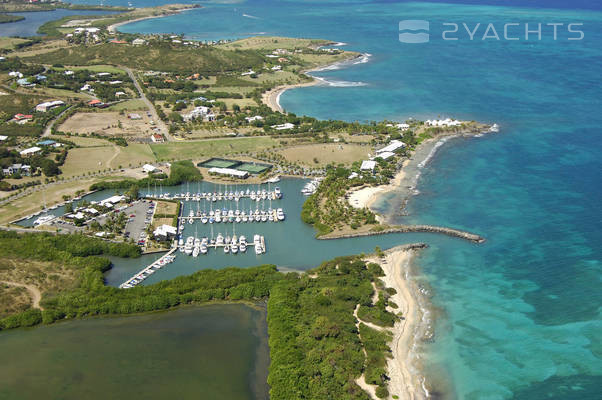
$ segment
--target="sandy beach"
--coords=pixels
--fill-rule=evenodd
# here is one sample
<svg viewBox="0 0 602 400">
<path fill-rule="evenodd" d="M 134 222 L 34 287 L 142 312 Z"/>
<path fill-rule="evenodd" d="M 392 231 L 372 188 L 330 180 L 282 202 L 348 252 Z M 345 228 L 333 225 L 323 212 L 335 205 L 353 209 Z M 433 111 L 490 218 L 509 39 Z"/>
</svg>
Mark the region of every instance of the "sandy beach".
<svg viewBox="0 0 602 400">
<path fill-rule="evenodd" d="M 155 15 L 138 18 L 117 23 L 107 26 L 108 32 L 113 34 L 117 32 L 117 28 L 124 25 L 145 20 L 150 19 L 159 18 L 175 14 L 180 13 L 187 10 L 193 9 L 199 7 L 188 7 L 184 8 L 180 8 L 167 11 L 163 14 L 159 15 Z"/>
<path fill-rule="evenodd" d="M 312 81 L 298 84 L 286 85 L 278 86 L 262 94 L 262 102 L 272 109 L 274 111 L 283 113 L 284 111 L 280 105 L 279 101 L 281 94 L 290 89 L 309 86 L 314 86 L 320 82 L 314 78 Z"/>
<path fill-rule="evenodd" d="M 424 390 L 423 379 L 413 364 L 413 350 L 421 334 L 422 311 L 415 296 L 415 285 L 409 276 L 410 263 L 415 251 L 404 246 L 400 246 L 389 250 L 385 253 L 384 262 L 382 259 L 373 261 L 380 263 L 385 275 L 382 279 L 386 286 L 394 288 L 397 292 L 391 299 L 400 307 L 390 311 L 402 312 L 403 318 L 395 324 L 392 330 L 393 339 L 390 345 L 393 357 L 387 362 L 388 375 L 390 379 L 388 387 L 391 396 L 396 395 L 400 399 L 408 399 L 415 400 L 428 398 L 428 392 Z"/>
<path fill-rule="evenodd" d="M 443 135 L 423 141 L 412 153 L 409 159 L 404 160 L 401 167 L 393 179 L 389 184 L 372 187 L 362 187 L 348 193 L 348 201 L 351 206 L 357 208 L 369 208 L 374 212 L 373 205 L 381 196 L 392 192 L 396 192 L 395 203 L 390 205 L 389 209 L 401 212 L 410 197 L 418 193 L 416 187 L 423 168 L 433 157 L 440 147 L 446 142 L 451 139 L 466 136 L 466 137 L 475 136 L 475 133 L 464 133 L 460 132 Z M 377 215 L 377 220 L 381 223 L 391 223 L 392 215 L 387 216 Z"/>
<path fill-rule="evenodd" d="M 262 94 L 262 102 L 272 109 L 273 111 L 280 112 L 284 112 L 284 111 L 279 102 L 280 96 L 287 90 L 301 87 L 314 86 L 324 82 L 310 75 L 311 72 L 316 72 L 337 65 L 343 65 L 364 56 L 362 53 L 341 61 L 316 67 L 310 70 L 302 71 L 303 74 L 309 75 L 312 79 L 311 81 L 302 83 L 278 86 Z"/>
</svg>

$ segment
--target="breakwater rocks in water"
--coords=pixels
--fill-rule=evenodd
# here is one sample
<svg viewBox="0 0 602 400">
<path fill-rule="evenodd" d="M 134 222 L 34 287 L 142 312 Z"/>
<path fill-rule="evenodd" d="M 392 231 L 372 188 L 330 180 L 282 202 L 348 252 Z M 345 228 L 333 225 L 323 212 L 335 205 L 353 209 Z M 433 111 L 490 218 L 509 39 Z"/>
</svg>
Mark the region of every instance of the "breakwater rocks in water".
<svg viewBox="0 0 602 400">
<path fill-rule="evenodd" d="M 477 243 L 482 243 L 486 240 L 479 235 L 451 228 L 428 225 L 399 225 L 378 231 L 371 231 L 343 234 L 330 234 L 319 237 L 317 239 L 326 240 L 330 240 L 344 238 L 348 238 L 368 236 L 379 235 L 394 233 L 415 233 L 419 232 L 424 233 L 438 233 L 471 241 Z"/>
</svg>

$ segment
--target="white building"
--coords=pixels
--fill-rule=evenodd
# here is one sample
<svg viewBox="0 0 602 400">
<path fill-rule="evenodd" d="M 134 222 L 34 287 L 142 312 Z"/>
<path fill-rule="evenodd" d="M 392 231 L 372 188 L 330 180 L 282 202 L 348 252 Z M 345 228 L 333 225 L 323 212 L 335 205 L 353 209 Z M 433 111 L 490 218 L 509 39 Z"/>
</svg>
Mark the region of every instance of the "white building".
<svg viewBox="0 0 602 400">
<path fill-rule="evenodd" d="M 390 158 L 395 156 L 395 153 L 391 152 L 379 152 L 375 157 L 375 158 L 378 157 L 384 159 L 382 160 L 386 160 Z"/>
<path fill-rule="evenodd" d="M 36 154 L 42 151 L 43 150 L 39 147 L 36 146 L 20 151 L 20 155 L 23 157 L 28 157 Z"/>
<path fill-rule="evenodd" d="M 8 136 L 2 135 L 0 135 L 0 141 L 4 141 L 8 139 Z"/>
<path fill-rule="evenodd" d="M 154 232 L 153 233 L 154 237 L 158 240 L 166 240 L 177 235 L 177 230 L 175 227 L 168 225 L 164 224 L 156 228 Z"/>
<path fill-rule="evenodd" d="M 287 123 L 283 124 L 277 125 L 272 125 L 271 128 L 278 130 L 284 130 L 291 129 L 295 127 L 295 125 L 291 123 Z"/>
<path fill-rule="evenodd" d="M 255 121 L 262 120 L 263 120 L 263 117 L 258 115 L 251 117 L 245 117 L 245 120 L 250 123 Z"/>
<path fill-rule="evenodd" d="M 376 161 L 370 160 L 364 160 L 366 161 L 362 161 L 362 163 L 360 167 L 360 170 L 365 171 L 373 171 L 376 166 Z"/>
<path fill-rule="evenodd" d="M 458 126 L 462 124 L 462 122 L 458 120 L 452 120 L 448 118 L 444 120 L 429 120 L 425 121 L 426 126 L 439 127 L 445 127 Z"/>
<path fill-rule="evenodd" d="M 408 128 L 409 130 L 410 125 L 406 123 L 400 123 L 396 125 L 397 128 L 403 131 L 407 130 Z"/>
<path fill-rule="evenodd" d="M 240 171 L 235 169 L 227 168 L 220 168 L 214 167 L 209 169 L 209 173 L 217 174 L 222 175 L 243 179 L 247 178 L 250 174 L 246 171 Z"/>
<path fill-rule="evenodd" d="M 65 104 L 63 101 L 59 100 L 55 100 L 55 101 L 46 102 L 36 105 L 36 111 L 41 112 L 46 112 L 51 109 L 61 106 Z"/>
<path fill-rule="evenodd" d="M 211 112 L 210 108 L 205 106 L 197 106 L 199 107 L 195 107 L 192 111 L 185 115 L 183 117 L 185 121 L 189 121 L 193 119 L 202 118 L 202 119 L 209 118 L 210 115 L 214 115 Z"/>
<path fill-rule="evenodd" d="M 376 151 L 377 155 L 380 155 L 380 153 L 396 152 L 398 150 L 406 146 L 405 143 L 402 142 L 398 140 L 392 140 L 388 145 Z"/>
<path fill-rule="evenodd" d="M 142 168 L 143 172 L 148 173 L 153 173 L 158 169 L 154 166 L 149 164 L 144 164 Z"/>
<path fill-rule="evenodd" d="M 134 39 L 132 42 L 133 45 L 144 45 L 146 44 L 146 40 L 145 40 L 141 38 L 136 38 L 138 39 Z"/>
<path fill-rule="evenodd" d="M 125 200 L 127 196 L 121 195 L 117 195 L 110 197 L 98 203 L 100 206 L 105 207 L 111 208 L 115 206 L 114 205 L 119 203 Z"/>
</svg>

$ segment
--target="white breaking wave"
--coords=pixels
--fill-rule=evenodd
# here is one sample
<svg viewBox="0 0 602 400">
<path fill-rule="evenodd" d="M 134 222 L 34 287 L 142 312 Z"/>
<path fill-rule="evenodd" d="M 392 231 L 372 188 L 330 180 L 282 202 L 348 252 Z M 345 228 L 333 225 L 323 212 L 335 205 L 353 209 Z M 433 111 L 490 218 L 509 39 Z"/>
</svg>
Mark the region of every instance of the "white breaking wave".
<svg viewBox="0 0 602 400">
<path fill-rule="evenodd" d="M 314 78 L 318 80 L 323 85 L 333 87 L 356 87 L 367 86 L 367 83 L 359 81 L 357 82 L 350 81 L 334 80 L 328 80 L 324 78 L 314 76 Z"/>
<path fill-rule="evenodd" d="M 418 164 L 418 168 L 422 168 L 430 161 L 437 151 L 439 147 L 440 147 L 450 138 L 443 138 L 436 143 L 427 156 L 422 162 Z"/>
<path fill-rule="evenodd" d="M 333 43 L 332 47 L 338 47 L 345 46 L 348 44 L 344 42 L 338 42 L 334 44 Z"/>
<path fill-rule="evenodd" d="M 371 57 L 372 57 L 372 54 L 367 53 L 363 53 L 361 58 L 358 59 L 353 62 L 354 66 L 356 64 L 360 64 L 367 63 L 369 62 Z"/>
</svg>

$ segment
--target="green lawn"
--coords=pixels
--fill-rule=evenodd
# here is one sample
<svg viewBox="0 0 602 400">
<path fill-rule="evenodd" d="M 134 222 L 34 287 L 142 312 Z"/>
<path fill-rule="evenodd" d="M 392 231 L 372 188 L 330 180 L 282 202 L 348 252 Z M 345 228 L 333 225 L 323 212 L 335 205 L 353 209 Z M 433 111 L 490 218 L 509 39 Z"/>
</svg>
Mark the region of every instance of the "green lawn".
<svg viewBox="0 0 602 400">
<path fill-rule="evenodd" d="M 13 49 L 15 45 L 26 42 L 29 40 L 17 38 L 4 37 L 0 37 L 0 49 Z"/>
<path fill-rule="evenodd" d="M 173 142 L 161 144 L 151 144 L 150 147 L 158 160 L 181 159 L 197 159 L 207 157 L 217 157 L 229 155 L 240 152 L 259 151 L 279 144 L 277 141 L 269 137 L 253 137 L 249 138 L 215 139 L 209 140 Z"/>
<path fill-rule="evenodd" d="M 124 110 L 128 111 L 147 110 L 147 107 L 143 100 L 137 99 L 131 99 L 118 103 L 107 108 L 108 111 L 119 111 Z"/>
</svg>

